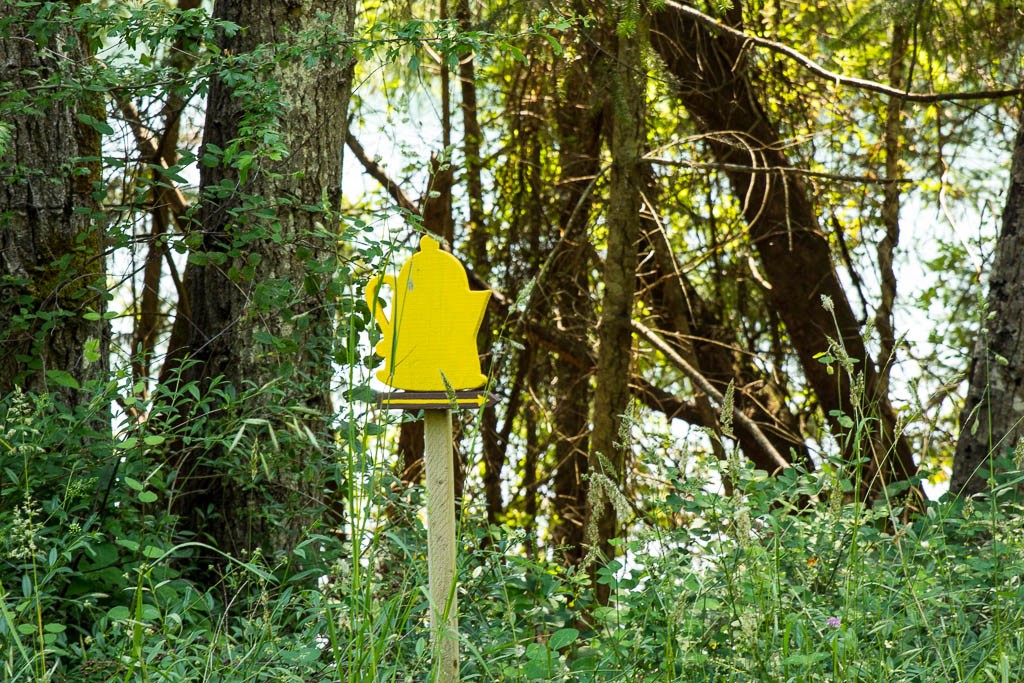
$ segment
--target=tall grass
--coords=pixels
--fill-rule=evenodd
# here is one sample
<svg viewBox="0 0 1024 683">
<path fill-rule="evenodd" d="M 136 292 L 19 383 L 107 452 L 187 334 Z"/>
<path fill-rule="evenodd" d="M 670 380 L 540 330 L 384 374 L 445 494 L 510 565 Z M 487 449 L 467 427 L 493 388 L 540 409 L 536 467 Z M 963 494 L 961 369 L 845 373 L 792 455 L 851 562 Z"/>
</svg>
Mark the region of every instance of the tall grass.
<svg viewBox="0 0 1024 683">
<path fill-rule="evenodd" d="M 526 555 L 522 529 L 489 527 L 466 504 L 460 530 L 459 598 L 463 681 L 1024 681 L 1024 518 L 1016 492 L 1021 475 L 1013 462 L 996 463 L 1004 474 L 981 500 L 930 502 L 909 518 L 892 501 L 869 506 L 851 501 L 857 468 L 828 459 L 812 473 L 795 468 L 773 478 L 732 458 L 704 464 L 718 475 L 701 478 L 676 470 L 645 500 L 617 561 L 599 571 L 597 580 L 611 584 L 613 601 L 604 607 L 593 604 L 590 573 Z M 153 453 L 167 436 L 156 419 L 145 430 L 111 445 L 88 436 L 89 414 L 69 414 L 41 397 L 11 395 L 0 404 L 2 487 L 0 579 L 0 681 L 425 681 L 431 676 L 422 495 L 395 479 L 376 415 L 353 407 L 342 438 L 323 445 L 328 464 L 344 474 L 345 528 L 310 528 L 288 557 L 235 557 L 216 586 L 196 585 L 182 571 L 208 548 L 176 534 L 165 500 L 172 488 Z M 267 435 L 204 434 L 233 443 L 240 454 Z M 95 493 L 108 488 L 107 508 L 97 511 Z M 112 460 L 119 463 L 112 483 L 103 478 Z M 707 483 L 729 479 L 731 493 Z"/>
</svg>

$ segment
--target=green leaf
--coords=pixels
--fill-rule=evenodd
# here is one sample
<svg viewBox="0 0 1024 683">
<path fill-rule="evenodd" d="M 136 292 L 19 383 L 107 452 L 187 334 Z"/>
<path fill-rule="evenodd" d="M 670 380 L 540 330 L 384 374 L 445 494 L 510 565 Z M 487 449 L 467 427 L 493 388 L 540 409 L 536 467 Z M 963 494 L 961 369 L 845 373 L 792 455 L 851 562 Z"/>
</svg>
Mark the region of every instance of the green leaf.
<svg viewBox="0 0 1024 683">
<path fill-rule="evenodd" d="M 150 491 L 143 491 L 138 494 L 138 498 L 140 502 L 145 503 L 152 503 L 158 501 L 158 496 L 154 492 Z"/>
<path fill-rule="evenodd" d="M 793 666 L 802 666 L 804 667 L 814 665 L 831 657 L 829 652 L 820 651 L 809 654 L 797 654 L 787 657 L 783 660 L 783 664 Z"/>
<path fill-rule="evenodd" d="M 523 672 L 529 680 L 549 680 L 553 673 L 550 660 L 551 652 L 541 646 L 532 649 L 528 647 L 527 652 L 528 659 L 523 666 Z"/>
<path fill-rule="evenodd" d="M 117 544 L 133 552 L 137 551 L 141 545 L 138 542 L 130 539 L 120 539 L 116 540 Z"/>
<path fill-rule="evenodd" d="M 125 484 L 130 488 L 136 491 L 141 491 L 144 489 L 144 485 L 136 479 L 125 475 L 124 480 Z"/>
<path fill-rule="evenodd" d="M 165 437 L 158 435 L 150 435 L 143 438 L 144 443 L 149 446 L 158 446 L 165 442 Z"/>
<path fill-rule="evenodd" d="M 153 621 L 159 619 L 161 615 L 159 610 L 156 606 L 149 604 L 143 604 L 141 612 L 141 618 L 145 621 Z"/>
<path fill-rule="evenodd" d="M 188 180 L 179 174 L 180 167 L 176 166 L 168 168 L 165 168 L 161 166 L 156 166 L 157 171 L 164 177 L 180 184 L 188 184 Z"/>
<path fill-rule="evenodd" d="M 555 55 L 560 55 L 563 53 L 564 49 L 560 42 L 553 36 L 547 33 L 543 33 L 539 35 L 541 35 L 549 44 L 552 48 Z"/>
<path fill-rule="evenodd" d="M 552 634 L 549 640 L 548 645 L 551 650 L 559 650 L 567 646 L 576 640 L 580 634 L 579 630 L 572 628 L 565 628 L 556 631 Z"/>
<path fill-rule="evenodd" d="M 83 349 L 83 353 L 85 358 L 88 363 L 93 363 L 100 359 L 101 355 L 99 351 L 99 347 L 100 343 L 98 339 L 90 339 L 86 341 Z"/>
<path fill-rule="evenodd" d="M 103 135 L 113 135 L 115 131 L 109 124 L 87 114 L 81 113 L 76 115 L 80 122 L 92 128 Z"/>
<path fill-rule="evenodd" d="M 69 372 L 62 370 L 49 370 L 45 373 L 48 380 L 60 386 L 77 390 L 81 388 L 77 380 Z"/>
<path fill-rule="evenodd" d="M 118 621 L 119 620 L 127 620 L 130 616 L 130 611 L 126 606 L 120 605 L 112 608 L 107 612 L 107 616 L 112 620 Z"/>
<path fill-rule="evenodd" d="M 149 559 L 158 559 L 164 555 L 164 551 L 160 548 L 153 546 L 146 546 L 142 552 L 143 556 Z"/>
</svg>

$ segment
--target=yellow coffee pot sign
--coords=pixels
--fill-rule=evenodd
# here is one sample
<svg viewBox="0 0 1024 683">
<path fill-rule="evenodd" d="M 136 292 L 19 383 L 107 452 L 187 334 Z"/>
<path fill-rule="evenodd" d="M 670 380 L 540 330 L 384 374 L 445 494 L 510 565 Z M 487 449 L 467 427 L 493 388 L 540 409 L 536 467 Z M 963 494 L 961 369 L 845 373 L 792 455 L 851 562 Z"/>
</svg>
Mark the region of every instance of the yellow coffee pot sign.
<svg viewBox="0 0 1024 683">
<path fill-rule="evenodd" d="M 403 266 L 397 278 L 387 274 L 371 277 L 366 288 L 366 299 L 383 334 L 375 351 L 385 359 L 385 366 L 377 372 L 377 378 L 393 388 L 414 391 L 473 390 L 486 384 L 486 376 L 481 372 L 476 339 L 491 291 L 471 291 L 464 267 L 455 256 L 439 249 L 438 241 L 428 236 L 422 236 L 418 251 Z M 390 314 L 380 306 L 378 297 L 385 286 L 391 287 Z"/>
</svg>

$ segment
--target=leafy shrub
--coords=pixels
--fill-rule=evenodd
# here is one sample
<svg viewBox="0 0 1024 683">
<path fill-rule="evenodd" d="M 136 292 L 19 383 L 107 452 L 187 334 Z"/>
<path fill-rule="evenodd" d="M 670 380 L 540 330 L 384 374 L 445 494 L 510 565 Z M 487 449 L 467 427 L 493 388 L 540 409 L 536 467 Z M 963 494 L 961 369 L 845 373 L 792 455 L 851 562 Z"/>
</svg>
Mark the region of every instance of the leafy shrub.
<svg viewBox="0 0 1024 683">
<path fill-rule="evenodd" d="M 645 521 L 620 545 L 621 559 L 595 571 L 596 580 L 610 584 L 614 600 L 605 608 L 592 603 L 592 574 L 525 556 L 521 529 L 486 527 L 469 515 L 463 521 L 459 599 L 463 681 L 664 681 L 689 680 L 811 681 L 1018 680 L 1023 676 L 1021 623 L 1024 618 L 1024 519 L 1014 497 L 1020 475 L 1008 461 L 987 500 L 932 502 L 906 522 L 895 505 L 843 503 L 844 475 L 839 462 L 826 462 L 815 473 L 792 469 L 774 478 L 733 461 L 720 464 L 718 474 L 732 481 L 731 494 L 678 472 L 642 512 Z M 303 681 L 419 681 L 430 672 L 425 534 L 417 515 L 423 498 L 391 477 L 382 445 L 366 435 L 381 427 L 356 420 L 350 434 L 362 434 L 358 450 L 347 441 L 335 446 L 328 459 L 359 475 L 342 490 L 350 517 L 343 529 L 310 529 L 289 557 L 232 558 L 218 583 L 203 586 L 185 577 L 210 549 L 201 539 L 181 537 L 166 503 L 174 488 L 161 467 L 160 447 L 174 435 L 156 410 L 144 429 L 111 441 L 89 427 L 114 388 L 94 387 L 97 400 L 70 413 L 44 397 L 13 393 L 1 401 L 0 632 L 2 680 Z M 236 431 L 209 433 L 198 418 L 189 437 L 235 441 L 242 452 L 254 445 Z M 237 405 L 239 421 L 250 417 Z"/>
</svg>

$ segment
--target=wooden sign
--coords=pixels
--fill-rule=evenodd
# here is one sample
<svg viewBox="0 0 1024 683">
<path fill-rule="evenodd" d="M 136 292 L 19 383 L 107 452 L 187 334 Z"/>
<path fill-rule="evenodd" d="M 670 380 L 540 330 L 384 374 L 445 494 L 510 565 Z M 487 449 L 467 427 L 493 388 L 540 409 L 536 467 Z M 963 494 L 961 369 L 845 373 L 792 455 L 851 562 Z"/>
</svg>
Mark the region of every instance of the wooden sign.
<svg viewBox="0 0 1024 683">
<path fill-rule="evenodd" d="M 379 380 L 396 389 L 429 392 L 475 389 L 484 385 L 487 378 L 481 373 L 476 339 L 490 295 L 490 291 L 470 291 L 466 271 L 456 257 L 440 249 L 437 240 L 425 235 L 420 242 L 420 249 L 402 268 L 398 277 L 383 275 L 371 277 L 365 294 L 384 337 L 376 346 L 376 352 L 385 359 L 385 367 L 376 374 Z M 391 303 L 388 312 L 377 304 L 384 285 L 391 289 Z"/>
<path fill-rule="evenodd" d="M 488 379 L 481 372 L 476 340 L 491 292 L 470 290 L 465 269 L 455 256 L 440 250 L 438 241 L 428 236 L 421 237 L 420 248 L 403 266 L 397 278 L 388 274 L 371 277 L 366 289 L 366 299 L 384 336 L 374 349 L 386 360 L 383 368 L 376 378 L 399 391 L 378 396 L 382 408 L 424 411 L 424 455 L 427 514 L 428 565 L 433 667 L 432 682 L 454 683 L 459 677 L 456 566 L 457 549 L 451 408 L 456 407 L 480 407 L 492 399 L 481 388 Z M 386 310 L 377 305 L 385 287 L 390 289 L 390 304 Z"/>
</svg>

